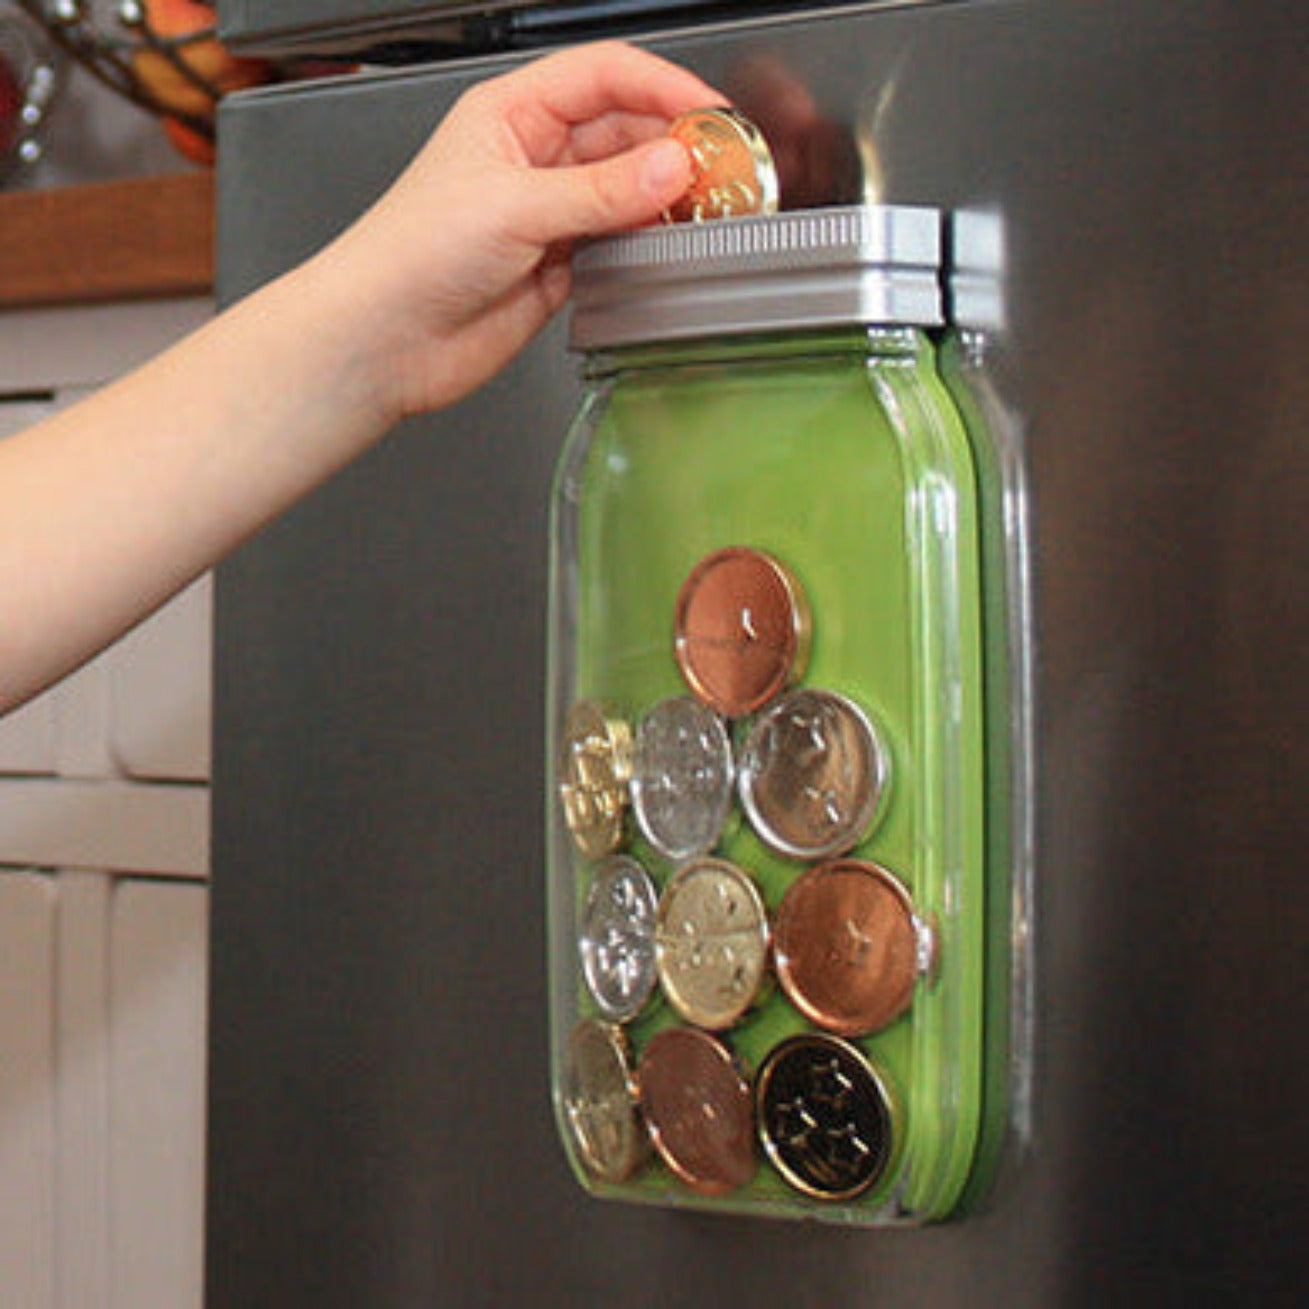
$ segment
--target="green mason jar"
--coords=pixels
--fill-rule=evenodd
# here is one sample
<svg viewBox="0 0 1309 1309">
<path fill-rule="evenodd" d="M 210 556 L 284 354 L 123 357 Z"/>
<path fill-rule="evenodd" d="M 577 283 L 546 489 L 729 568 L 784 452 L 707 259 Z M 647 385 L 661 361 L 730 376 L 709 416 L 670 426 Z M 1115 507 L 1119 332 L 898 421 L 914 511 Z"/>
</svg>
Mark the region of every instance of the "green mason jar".
<svg viewBox="0 0 1309 1309">
<path fill-rule="evenodd" d="M 969 1182 L 982 1114 L 987 852 L 981 555 L 976 461 L 957 407 L 939 374 L 934 335 L 942 325 L 939 214 L 926 208 L 860 206 L 650 230 L 591 245 L 577 254 L 572 346 L 583 353 L 586 393 L 559 463 L 552 514 L 548 796 L 549 987 L 555 1099 L 564 1145 L 583 1185 L 609 1197 L 861 1224 L 931 1221 L 954 1211 Z"/>
<path fill-rule="evenodd" d="M 995 1184 L 998 1175 L 1021 1167 L 1032 1140 L 1033 1013 L 1035 980 L 1031 961 L 1035 895 L 1033 645 L 1030 554 L 1030 498 L 1027 492 L 1023 408 L 1017 397 L 1007 351 L 1009 336 L 1003 291 L 1005 255 L 1004 226 L 996 212 L 961 210 L 949 215 L 946 245 L 948 324 L 939 344 L 941 373 L 968 431 L 976 468 L 981 566 L 987 829 L 986 1029 L 982 1130 L 965 1204 Z"/>
</svg>

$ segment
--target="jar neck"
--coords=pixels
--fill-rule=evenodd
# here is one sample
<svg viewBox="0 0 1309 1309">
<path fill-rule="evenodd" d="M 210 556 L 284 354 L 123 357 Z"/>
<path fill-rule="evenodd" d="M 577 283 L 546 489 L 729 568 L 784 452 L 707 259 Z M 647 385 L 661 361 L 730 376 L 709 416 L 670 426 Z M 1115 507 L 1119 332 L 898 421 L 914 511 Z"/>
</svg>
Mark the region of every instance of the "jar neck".
<svg viewBox="0 0 1309 1309">
<path fill-rule="evenodd" d="M 907 326 L 878 326 L 816 331 L 710 338 L 624 347 L 587 353 L 582 372 L 586 378 L 596 378 L 630 370 L 706 364 L 738 364 L 844 355 L 912 360 L 931 347 L 924 329 Z"/>
<path fill-rule="evenodd" d="M 952 344 L 964 366 L 979 368 L 984 365 L 991 350 L 991 340 L 985 332 L 974 328 L 960 328 L 952 335 Z"/>
</svg>

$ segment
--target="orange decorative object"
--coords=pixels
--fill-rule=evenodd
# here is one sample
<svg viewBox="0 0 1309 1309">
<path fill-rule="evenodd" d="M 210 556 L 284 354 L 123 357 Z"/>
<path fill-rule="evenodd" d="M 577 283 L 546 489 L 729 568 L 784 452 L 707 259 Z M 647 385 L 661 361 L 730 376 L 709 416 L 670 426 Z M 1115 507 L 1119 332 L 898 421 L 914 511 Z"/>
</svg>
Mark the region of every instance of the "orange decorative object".
<svg viewBox="0 0 1309 1309">
<path fill-rule="evenodd" d="M 195 81 L 163 52 L 145 46 L 133 52 L 132 69 L 150 96 L 165 110 L 195 118 L 211 118 L 215 105 L 224 93 L 269 80 L 273 70 L 266 61 L 233 56 L 212 33 L 215 20 L 213 8 L 190 0 L 145 0 L 146 23 L 155 36 L 174 39 L 198 32 L 211 33 L 176 46 L 176 55 L 195 75 Z M 184 148 L 172 130 L 169 137 L 190 158 L 190 143 Z"/>
<path fill-rule="evenodd" d="M 166 135 L 175 149 L 186 158 L 205 167 L 212 167 L 216 159 L 216 150 L 214 141 L 177 118 L 166 116 L 162 120 Z"/>
</svg>

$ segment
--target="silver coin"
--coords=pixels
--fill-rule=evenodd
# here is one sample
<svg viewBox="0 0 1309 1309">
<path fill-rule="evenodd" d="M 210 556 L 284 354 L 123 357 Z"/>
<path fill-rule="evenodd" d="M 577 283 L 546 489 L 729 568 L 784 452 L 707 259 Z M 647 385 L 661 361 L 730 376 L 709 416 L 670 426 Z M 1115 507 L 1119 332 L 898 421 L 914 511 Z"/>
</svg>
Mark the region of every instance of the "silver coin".
<svg viewBox="0 0 1309 1309">
<path fill-rule="evenodd" d="M 831 691 L 804 688 L 787 694 L 754 720 L 740 759 L 739 787 L 742 806 L 760 838 L 777 852 L 795 859 L 826 859 L 849 851 L 862 839 L 876 818 L 887 785 L 888 759 L 866 714 L 852 701 Z"/>
<path fill-rule="evenodd" d="M 655 706 L 640 724 L 636 736 L 631 784 L 631 803 L 639 828 L 651 845 L 671 861 L 682 861 L 708 852 L 719 841 L 731 810 L 734 776 L 730 739 L 721 717 L 694 697 L 686 696 L 666 700 Z"/>
<path fill-rule="evenodd" d="M 658 896 L 652 880 L 637 860 L 624 854 L 607 858 L 598 867 L 584 908 L 578 945 L 583 974 L 596 1003 L 607 1018 L 621 1023 L 633 1017 L 644 1005 L 656 982 L 655 929 Z"/>
</svg>

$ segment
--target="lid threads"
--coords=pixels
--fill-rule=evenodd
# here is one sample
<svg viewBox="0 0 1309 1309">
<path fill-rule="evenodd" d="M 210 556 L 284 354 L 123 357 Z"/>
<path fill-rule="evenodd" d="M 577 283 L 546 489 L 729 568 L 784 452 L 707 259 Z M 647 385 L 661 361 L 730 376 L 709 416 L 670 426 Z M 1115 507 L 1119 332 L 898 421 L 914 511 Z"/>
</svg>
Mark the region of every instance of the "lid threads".
<svg viewBox="0 0 1309 1309">
<path fill-rule="evenodd" d="M 571 347 L 586 350 L 698 337 L 863 325 L 937 326 L 944 322 L 939 279 L 941 256 L 940 216 L 936 209 L 910 206 L 846 206 L 837 208 L 675 225 L 612 237 L 583 246 L 575 257 Z"/>
</svg>

